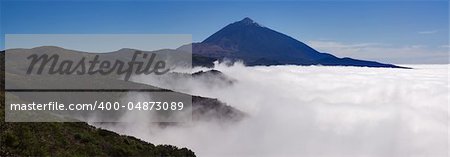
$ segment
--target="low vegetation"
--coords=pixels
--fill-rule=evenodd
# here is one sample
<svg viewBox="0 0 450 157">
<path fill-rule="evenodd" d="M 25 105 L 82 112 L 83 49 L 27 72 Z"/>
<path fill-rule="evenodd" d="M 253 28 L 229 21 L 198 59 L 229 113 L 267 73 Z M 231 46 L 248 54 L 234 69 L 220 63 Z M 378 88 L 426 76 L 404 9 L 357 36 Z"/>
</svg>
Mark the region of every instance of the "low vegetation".
<svg viewBox="0 0 450 157">
<path fill-rule="evenodd" d="M 186 148 L 180 148 L 169 145 L 154 145 L 130 136 L 126 136 L 102 129 L 96 128 L 85 123 L 58 123 L 54 122 L 50 123 L 13 123 L 5 122 L 5 92 L 0 92 L 0 102 L 3 102 L 0 106 L 0 156 L 141 156 L 188 157 L 195 156 L 194 152 Z M 2 67 L 1 86 L 4 90 L 4 67 Z M 4 62 L 3 57 L 3 53 L 1 53 L 1 62 Z"/>
</svg>

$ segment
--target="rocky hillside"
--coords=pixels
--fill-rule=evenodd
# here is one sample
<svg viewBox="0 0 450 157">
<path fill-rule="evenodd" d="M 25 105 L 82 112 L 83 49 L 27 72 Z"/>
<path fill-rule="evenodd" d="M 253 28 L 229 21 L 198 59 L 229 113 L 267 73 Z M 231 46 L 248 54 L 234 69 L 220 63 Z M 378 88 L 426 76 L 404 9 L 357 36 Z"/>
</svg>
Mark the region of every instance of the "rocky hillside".
<svg viewBox="0 0 450 157">
<path fill-rule="evenodd" d="M 195 156 L 194 152 L 186 148 L 180 148 L 169 145 L 157 145 L 151 144 L 130 136 L 119 135 L 113 132 L 97 128 L 81 122 L 77 123 L 9 123 L 5 122 L 5 94 L 3 90 L 0 94 L 0 100 L 2 103 L 0 106 L 0 141 L 1 145 L 0 152 L 0 156 L 174 156 L 191 157 Z M 1 86 L 4 90 L 4 75 L 5 73 L 3 63 L 1 69 Z M 0 56 L 1 62 L 4 62 L 4 53 L 2 52 Z"/>
</svg>

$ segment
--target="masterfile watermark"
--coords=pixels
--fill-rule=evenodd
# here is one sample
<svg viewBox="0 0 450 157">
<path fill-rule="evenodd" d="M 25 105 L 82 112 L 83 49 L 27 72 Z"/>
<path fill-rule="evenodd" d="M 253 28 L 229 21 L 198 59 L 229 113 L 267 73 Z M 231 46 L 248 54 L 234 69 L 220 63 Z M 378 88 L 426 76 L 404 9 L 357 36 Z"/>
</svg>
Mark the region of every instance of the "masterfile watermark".
<svg viewBox="0 0 450 157">
<path fill-rule="evenodd" d="M 146 84 L 134 82 L 134 78 L 150 78 L 154 75 L 177 75 L 177 69 L 190 69 L 192 65 L 192 59 L 191 36 L 181 35 L 154 35 L 150 34 L 144 35 L 99 34 L 65 35 L 19 34 L 21 35 L 7 35 L 5 39 L 6 46 L 5 59 L 5 122 L 72 122 L 79 121 L 102 122 L 130 122 L 128 118 L 122 118 L 129 115 L 151 117 L 150 122 L 189 122 L 192 118 L 192 96 L 187 94 L 172 91 L 154 86 L 150 83 Z"/>
<path fill-rule="evenodd" d="M 171 70 L 166 67 L 166 62 L 163 60 L 159 60 L 155 61 L 156 54 L 152 53 L 150 55 L 141 51 L 135 51 L 131 60 L 127 62 L 117 59 L 113 63 L 108 60 L 100 60 L 99 55 L 95 55 L 94 59 L 89 60 L 84 57 L 77 62 L 70 60 L 65 60 L 59 61 L 60 57 L 57 53 L 50 56 L 46 54 L 32 54 L 26 58 L 31 61 L 27 70 L 27 74 L 32 74 L 36 66 L 36 74 L 41 75 L 45 67 L 50 66 L 46 72 L 51 75 L 55 74 L 66 75 L 70 75 L 74 74 L 81 75 L 93 75 L 95 74 L 108 75 L 115 72 L 118 75 L 125 75 L 124 80 L 128 81 L 133 74 L 136 75 L 144 74 L 147 75 L 153 73 L 157 75 L 161 75 L 165 74 Z M 147 61 L 145 62 L 136 60 L 138 56 Z M 135 70 L 132 68 L 135 67 Z"/>
</svg>

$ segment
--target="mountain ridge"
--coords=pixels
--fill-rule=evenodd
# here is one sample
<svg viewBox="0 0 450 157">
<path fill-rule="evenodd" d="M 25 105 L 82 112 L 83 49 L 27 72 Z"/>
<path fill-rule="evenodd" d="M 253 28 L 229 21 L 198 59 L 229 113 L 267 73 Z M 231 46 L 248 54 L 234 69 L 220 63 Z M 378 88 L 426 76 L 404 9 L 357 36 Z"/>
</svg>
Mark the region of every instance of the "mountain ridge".
<svg viewBox="0 0 450 157">
<path fill-rule="evenodd" d="M 378 62 L 355 59 L 347 57 L 339 58 L 331 54 L 318 51 L 306 44 L 294 38 L 266 27 L 262 26 L 250 18 L 247 17 L 239 21 L 229 24 L 199 43 L 193 43 L 192 48 L 192 54 L 210 57 L 220 60 L 224 59 L 237 60 L 242 60 L 247 65 L 281 65 L 285 64 L 304 65 L 318 65 L 341 66 L 354 66 L 377 67 L 400 68 L 406 68 L 390 64 L 380 63 Z"/>
</svg>

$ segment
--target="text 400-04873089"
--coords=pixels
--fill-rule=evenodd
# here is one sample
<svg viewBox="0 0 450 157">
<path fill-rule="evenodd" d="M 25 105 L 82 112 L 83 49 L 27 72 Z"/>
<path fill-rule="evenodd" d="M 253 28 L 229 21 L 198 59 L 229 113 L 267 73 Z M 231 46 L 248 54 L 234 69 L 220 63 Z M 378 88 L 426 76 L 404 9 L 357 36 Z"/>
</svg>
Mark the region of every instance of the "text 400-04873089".
<svg viewBox="0 0 450 157">
<path fill-rule="evenodd" d="M 113 103 L 109 102 L 100 102 L 98 108 L 102 110 L 120 110 L 120 108 L 125 108 L 128 110 L 144 110 L 152 111 L 150 110 L 161 111 L 170 111 L 168 110 L 175 111 L 179 110 L 177 111 L 183 110 L 184 106 L 183 102 L 161 102 L 147 101 L 145 102 L 129 102 L 128 101 L 127 106 L 120 105 L 120 103 L 116 102 Z"/>
</svg>

